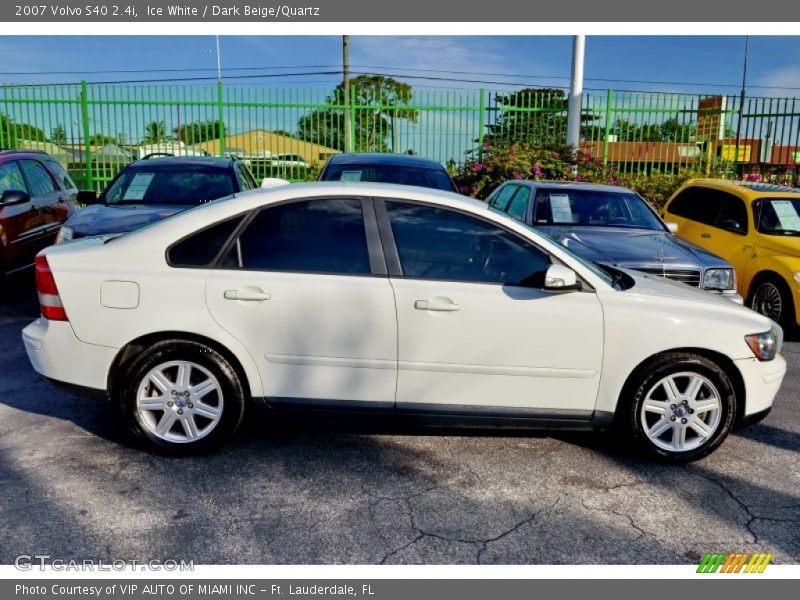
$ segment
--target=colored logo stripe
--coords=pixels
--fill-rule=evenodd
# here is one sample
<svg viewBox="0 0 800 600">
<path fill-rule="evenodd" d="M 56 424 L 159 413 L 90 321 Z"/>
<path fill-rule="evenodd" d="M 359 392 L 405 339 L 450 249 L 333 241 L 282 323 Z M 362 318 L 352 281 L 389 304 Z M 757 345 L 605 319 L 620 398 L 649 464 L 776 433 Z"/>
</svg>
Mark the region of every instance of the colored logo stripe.
<svg viewBox="0 0 800 600">
<path fill-rule="evenodd" d="M 706 553 L 698 567 L 696 572 L 701 573 L 740 573 L 763 573 L 773 557 L 773 553 L 731 553 L 716 552 L 712 553 Z"/>
</svg>

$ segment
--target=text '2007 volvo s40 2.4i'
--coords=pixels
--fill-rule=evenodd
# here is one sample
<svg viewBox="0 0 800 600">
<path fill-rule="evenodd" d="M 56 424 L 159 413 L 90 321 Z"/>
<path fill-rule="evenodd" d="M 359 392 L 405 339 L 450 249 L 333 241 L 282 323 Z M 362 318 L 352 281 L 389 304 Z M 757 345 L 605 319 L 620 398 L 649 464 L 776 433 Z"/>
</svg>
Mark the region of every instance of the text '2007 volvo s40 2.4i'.
<svg viewBox="0 0 800 600">
<path fill-rule="evenodd" d="M 36 370 L 55 382 L 118 403 L 131 430 L 149 446 L 184 454 L 213 448 L 234 433 L 250 403 L 260 401 L 274 407 L 381 411 L 439 422 L 453 418 L 495 424 L 605 429 L 614 426 L 654 454 L 677 461 L 696 459 L 716 449 L 734 425 L 756 420 L 768 413 L 785 373 L 781 328 L 762 315 L 684 284 L 591 263 L 521 222 L 488 209 L 486 204 L 447 192 L 375 183 L 316 183 L 261 190 L 189 210 L 150 227 L 109 240 L 96 238 L 48 248 L 37 256 L 37 280 L 42 316 L 23 330 L 24 344 Z"/>
</svg>

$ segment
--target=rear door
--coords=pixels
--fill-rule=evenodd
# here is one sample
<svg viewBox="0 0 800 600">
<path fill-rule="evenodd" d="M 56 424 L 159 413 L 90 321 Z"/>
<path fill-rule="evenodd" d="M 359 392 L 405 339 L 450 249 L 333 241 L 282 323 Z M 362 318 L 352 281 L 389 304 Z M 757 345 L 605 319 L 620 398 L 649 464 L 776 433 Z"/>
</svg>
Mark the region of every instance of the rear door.
<svg viewBox="0 0 800 600">
<path fill-rule="evenodd" d="M 206 302 L 214 319 L 249 349 L 260 371 L 265 395 L 274 402 L 322 401 L 337 406 L 363 403 L 388 408 L 393 407 L 396 385 L 397 336 L 394 297 L 383 260 L 372 204 L 357 198 L 319 198 L 282 203 L 262 208 L 243 229 L 223 263 L 212 272 L 206 284 Z"/>
<path fill-rule="evenodd" d="M 0 268 L 9 271 L 26 265 L 32 262 L 34 256 L 38 249 L 34 243 L 36 234 L 31 235 L 31 230 L 35 229 L 35 218 L 32 200 L 25 203 L 9 206 L 0 206 L 0 228 L 3 234 L 2 247 L 3 252 L 0 258 Z M 30 193 L 17 160 L 0 164 L 0 194 L 6 191 L 15 190 Z"/>
<path fill-rule="evenodd" d="M 20 166 L 28 186 L 33 205 L 34 221 L 34 227 L 30 233 L 38 238 L 37 243 L 41 248 L 53 242 L 58 231 L 65 218 L 65 208 L 64 203 L 67 196 L 41 161 L 30 159 L 24 159 L 19 161 Z"/>
</svg>

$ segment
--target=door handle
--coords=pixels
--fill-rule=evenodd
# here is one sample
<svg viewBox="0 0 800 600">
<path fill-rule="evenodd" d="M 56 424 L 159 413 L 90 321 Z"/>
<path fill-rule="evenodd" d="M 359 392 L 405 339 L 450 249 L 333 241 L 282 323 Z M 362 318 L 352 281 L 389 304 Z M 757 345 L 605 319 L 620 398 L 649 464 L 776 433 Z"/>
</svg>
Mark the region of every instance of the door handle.
<svg viewBox="0 0 800 600">
<path fill-rule="evenodd" d="M 434 299 L 430 300 L 418 300 L 414 302 L 414 309 L 437 312 L 452 312 L 459 311 L 461 307 L 448 299 Z"/>
<path fill-rule="evenodd" d="M 231 290 L 225 290 L 223 295 L 226 300 L 253 301 L 263 301 L 271 299 L 270 293 L 266 293 L 257 288 L 246 287 L 246 288 Z"/>
<path fill-rule="evenodd" d="M 712 237 L 711 234 L 703 232 L 700 235 L 701 238 L 708 239 Z"/>
</svg>

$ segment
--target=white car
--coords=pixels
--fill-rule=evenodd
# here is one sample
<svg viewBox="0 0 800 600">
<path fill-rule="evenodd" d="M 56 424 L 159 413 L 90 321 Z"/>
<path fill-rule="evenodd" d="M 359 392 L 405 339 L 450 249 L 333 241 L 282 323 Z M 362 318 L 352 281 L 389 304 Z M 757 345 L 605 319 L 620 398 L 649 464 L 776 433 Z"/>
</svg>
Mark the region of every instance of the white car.
<svg viewBox="0 0 800 600">
<path fill-rule="evenodd" d="M 274 407 L 388 411 L 396 415 L 425 415 L 497 425 L 603 429 L 615 424 L 653 454 L 678 461 L 695 459 L 714 451 L 735 424 L 751 422 L 767 414 L 785 374 L 781 329 L 760 314 L 687 285 L 631 272 L 600 269 L 537 231 L 474 200 L 436 190 L 371 183 L 311 183 L 258 190 L 186 211 L 143 229 L 112 239 L 93 238 L 48 248 L 37 257 L 37 280 L 42 316 L 24 329 L 23 339 L 33 367 L 51 381 L 119 403 L 131 429 L 150 445 L 185 454 L 217 446 L 235 431 L 251 402 L 262 401 Z"/>
</svg>

